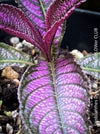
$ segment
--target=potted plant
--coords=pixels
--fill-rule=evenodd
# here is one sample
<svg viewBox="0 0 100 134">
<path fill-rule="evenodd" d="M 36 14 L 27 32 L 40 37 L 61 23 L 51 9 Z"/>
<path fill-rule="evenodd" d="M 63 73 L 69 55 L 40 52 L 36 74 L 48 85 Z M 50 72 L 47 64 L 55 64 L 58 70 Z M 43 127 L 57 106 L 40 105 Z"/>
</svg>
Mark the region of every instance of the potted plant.
<svg viewBox="0 0 100 134">
<path fill-rule="evenodd" d="M 48 0 L 46 1 L 38 0 L 34 1 L 28 0 L 27 1 L 19 0 L 18 3 L 22 10 L 18 8 L 9 5 L 3 4 L 0 5 L 0 28 L 5 31 L 9 33 L 24 39 L 40 49 L 42 53 L 38 59 L 38 63 L 33 62 L 32 57 L 2 43 L 0 45 L 0 49 L 1 53 L 0 54 L 1 61 L 0 67 L 3 68 L 7 66 L 11 66 L 12 64 L 18 66 L 26 64 L 28 67 L 24 73 L 21 79 L 18 90 L 18 98 L 20 106 L 19 105 L 20 111 L 20 115 L 22 120 L 23 126 L 20 134 L 50 134 L 54 133 L 63 134 L 77 134 L 79 133 L 84 134 L 90 133 L 89 128 L 89 114 L 88 116 L 89 110 L 88 108 L 89 104 L 89 91 L 91 86 L 89 78 L 86 75 L 83 70 L 77 62 L 72 54 L 67 51 L 60 49 L 59 46 L 63 37 L 63 22 L 71 15 L 75 8 L 79 7 L 80 4 L 84 2 L 84 0 L 56 0 L 52 1 Z M 89 64 L 94 55 L 81 59 L 85 65 Z M 93 72 L 94 68 L 90 71 Z M 97 72 L 99 75 L 98 67 Z M 88 69 L 84 67 L 84 69 L 89 70 Z"/>
</svg>

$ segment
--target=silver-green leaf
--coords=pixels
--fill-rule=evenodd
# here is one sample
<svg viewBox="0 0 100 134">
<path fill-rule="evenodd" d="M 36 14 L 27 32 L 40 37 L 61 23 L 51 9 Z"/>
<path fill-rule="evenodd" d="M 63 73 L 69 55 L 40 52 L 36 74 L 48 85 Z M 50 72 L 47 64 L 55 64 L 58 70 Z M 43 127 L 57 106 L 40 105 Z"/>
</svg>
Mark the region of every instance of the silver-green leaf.
<svg viewBox="0 0 100 134">
<path fill-rule="evenodd" d="M 97 79 L 100 79 L 100 53 L 93 53 L 95 54 L 91 54 L 89 55 L 84 57 L 78 61 L 82 66 L 83 68 L 86 72 L 86 73 L 91 75 Z"/>
<path fill-rule="evenodd" d="M 7 66 L 15 65 L 16 66 L 32 65 L 33 65 L 31 56 L 27 55 L 29 54 L 23 53 L 23 52 L 16 49 L 4 43 L 0 43 L 0 69 L 2 69 L 6 67 Z"/>
</svg>

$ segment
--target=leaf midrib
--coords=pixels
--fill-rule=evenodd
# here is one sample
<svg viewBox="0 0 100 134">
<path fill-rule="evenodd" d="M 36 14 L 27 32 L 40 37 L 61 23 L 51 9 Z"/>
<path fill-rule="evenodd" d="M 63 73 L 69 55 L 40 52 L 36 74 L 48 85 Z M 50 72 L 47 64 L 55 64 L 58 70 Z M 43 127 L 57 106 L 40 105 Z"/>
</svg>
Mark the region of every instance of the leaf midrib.
<svg viewBox="0 0 100 134">
<path fill-rule="evenodd" d="M 44 19 L 45 19 L 46 13 L 43 2 L 42 0 L 38 0 L 40 4 L 42 11 Z"/>
<path fill-rule="evenodd" d="M 52 62 L 49 64 L 51 69 L 52 75 L 53 87 L 54 85 L 53 90 L 54 88 L 55 97 L 54 97 L 56 105 L 57 105 L 57 109 L 58 115 L 60 122 L 59 120 L 60 124 L 62 133 L 64 133 L 63 127 L 64 129 L 61 116 L 60 111 L 60 110 L 58 102 L 57 94 L 57 90 L 56 77 L 55 66 L 53 62 Z"/>
<path fill-rule="evenodd" d="M 83 67 L 84 70 L 88 71 L 92 72 L 91 71 L 100 73 L 100 69 L 95 68 Z"/>
</svg>

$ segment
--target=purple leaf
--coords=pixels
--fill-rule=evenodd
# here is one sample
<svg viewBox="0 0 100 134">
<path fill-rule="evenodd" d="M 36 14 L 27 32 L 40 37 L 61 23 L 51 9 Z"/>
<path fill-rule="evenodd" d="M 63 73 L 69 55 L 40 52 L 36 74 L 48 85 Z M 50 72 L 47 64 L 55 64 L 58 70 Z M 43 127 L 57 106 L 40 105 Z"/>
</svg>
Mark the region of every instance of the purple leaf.
<svg viewBox="0 0 100 134">
<path fill-rule="evenodd" d="M 46 10 L 47 10 L 49 6 L 54 0 L 19 0 L 19 7 L 21 7 L 24 12 L 30 19 L 33 23 L 38 29 L 43 36 L 46 32 L 45 22 Z"/>
<path fill-rule="evenodd" d="M 16 36 L 24 39 L 33 44 L 43 51 L 44 53 L 44 50 L 42 38 L 40 34 L 37 30 L 32 24 L 30 21 L 21 10 L 15 7 L 9 5 L 3 4 L 1 4 L 0 7 L 0 28 L 5 31 L 11 34 L 16 35 Z"/>
<path fill-rule="evenodd" d="M 27 16 L 28 17 L 29 17 L 31 21 L 37 28 L 40 32 L 43 37 L 46 33 L 46 29 L 45 22 L 46 12 L 48 9 L 50 4 L 53 3 L 54 0 L 34 0 L 36 1 L 32 0 L 28 0 L 24 1 L 25 0 L 19 0 L 19 7 L 21 7 L 21 8 Z M 62 29 L 60 26 L 56 34 L 55 39 L 56 39 L 54 43 L 57 44 L 58 44 L 59 41 L 61 37 L 61 33 Z M 50 53 L 50 49 L 52 47 L 47 48 L 47 46 L 51 46 L 52 44 L 53 38 L 50 42 L 50 43 L 49 45 L 47 41 L 46 44 L 47 42 L 46 47 L 46 49 L 49 49 L 46 51 L 49 51 L 48 53 Z"/>
<path fill-rule="evenodd" d="M 31 43 L 35 45 L 37 47 L 45 54 L 48 61 L 52 60 L 51 59 L 51 52 L 50 48 L 52 48 L 47 46 L 49 45 L 45 44 L 45 40 L 43 40 L 38 30 L 30 21 L 21 10 L 15 7 L 9 5 L 3 4 L 1 4 L 0 7 L 0 28 L 5 31 L 9 33 L 19 37 L 26 40 Z"/>
<path fill-rule="evenodd" d="M 72 13 L 75 9 L 75 8 L 79 7 L 79 6 L 81 3 L 87 1 L 85 0 L 55 0 L 54 2 L 50 7 L 46 15 L 46 23 L 47 29 L 50 29 L 55 23 L 60 24 L 58 26 L 62 24 L 64 20 L 68 18 Z"/>
<path fill-rule="evenodd" d="M 64 1 L 60 0 L 55 0 L 54 2 L 50 7 L 47 12 L 46 17 L 46 26 L 48 31 L 47 32 L 44 36 L 45 41 L 48 47 L 48 52 L 50 48 L 51 49 L 52 42 L 55 36 L 55 33 L 57 37 L 58 35 L 56 33 L 58 29 L 59 25 L 60 27 L 61 25 L 64 21 L 66 19 L 70 16 L 75 9 L 77 7 L 83 2 L 86 0 L 62 0 Z M 57 33 L 59 34 L 60 36 L 61 31 Z"/>
<path fill-rule="evenodd" d="M 79 65 L 77 65 L 72 56 L 72 55 L 68 54 L 67 57 L 62 58 L 57 58 L 53 64 L 53 62 L 49 63 L 46 61 L 39 61 L 39 64 L 34 66 L 35 67 L 29 67 L 26 71 L 21 81 L 18 94 L 19 94 L 20 108 L 20 112 L 23 123 L 25 128 L 28 132 L 27 134 L 80 134 L 85 134 L 88 132 L 87 123 L 87 114 L 88 96 L 87 89 L 88 91 L 89 84 L 81 69 Z"/>
<path fill-rule="evenodd" d="M 58 26 L 57 22 L 50 30 L 48 30 L 44 37 L 43 37 L 45 41 L 45 44 L 47 44 L 47 52 L 49 53 L 51 49 L 53 40 L 55 36 L 55 33 L 56 35 L 57 36 L 58 38 L 61 33 L 62 28 L 60 26 L 59 29 L 58 28 Z M 57 35 L 56 32 L 57 32 L 57 28 L 58 29 L 58 31 Z M 59 39 L 57 43 L 55 43 L 56 45 L 59 41 Z"/>
</svg>

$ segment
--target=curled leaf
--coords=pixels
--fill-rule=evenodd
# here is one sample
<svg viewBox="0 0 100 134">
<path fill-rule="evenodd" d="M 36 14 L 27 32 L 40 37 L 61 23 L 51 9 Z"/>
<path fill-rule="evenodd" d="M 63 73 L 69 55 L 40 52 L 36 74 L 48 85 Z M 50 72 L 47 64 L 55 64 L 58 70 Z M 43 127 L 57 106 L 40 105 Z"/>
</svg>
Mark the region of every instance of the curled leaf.
<svg viewBox="0 0 100 134">
<path fill-rule="evenodd" d="M 55 36 L 55 35 L 59 37 L 60 36 L 58 36 L 60 32 L 61 34 L 62 29 L 60 27 L 67 18 L 72 14 L 75 9 L 76 8 L 83 2 L 86 0 L 55 0 L 51 5 L 47 12 L 46 17 L 46 24 L 47 32 L 44 36 L 45 41 L 48 47 L 47 46 L 48 52 L 51 48 L 51 45 L 53 40 Z M 56 35 L 56 33 L 58 29 L 59 28 L 60 28 L 59 31 L 58 30 L 58 35 Z"/>
<path fill-rule="evenodd" d="M 85 0 L 55 0 L 54 2 L 50 7 L 47 13 L 46 18 L 46 23 L 47 29 L 50 29 L 55 23 L 59 25 L 58 26 L 62 24 L 64 21 L 66 19 L 70 16 L 75 9 L 75 8 L 79 7 L 79 6 L 81 3 L 87 1 Z"/>
<path fill-rule="evenodd" d="M 49 63 L 46 61 L 39 61 L 39 64 L 34 66 L 29 67 L 26 71 L 21 81 L 21 83 L 19 89 L 18 96 L 20 104 L 20 112 L 22 120 L 28 133 L 26 134 L 80 134 L 87 134 L 88 130 L 86 122 L 87 122 L 87 115 L 88 95 L 87 91 L 89 87 L 87 80 L 81 70 L 79 65 L 76 64 L 72 56 L 73 55 L 68 55 L 68 56 L 61 59 L 62 58 L 57 58 L 53 64 L 53 62 Z"/>
</svg>

